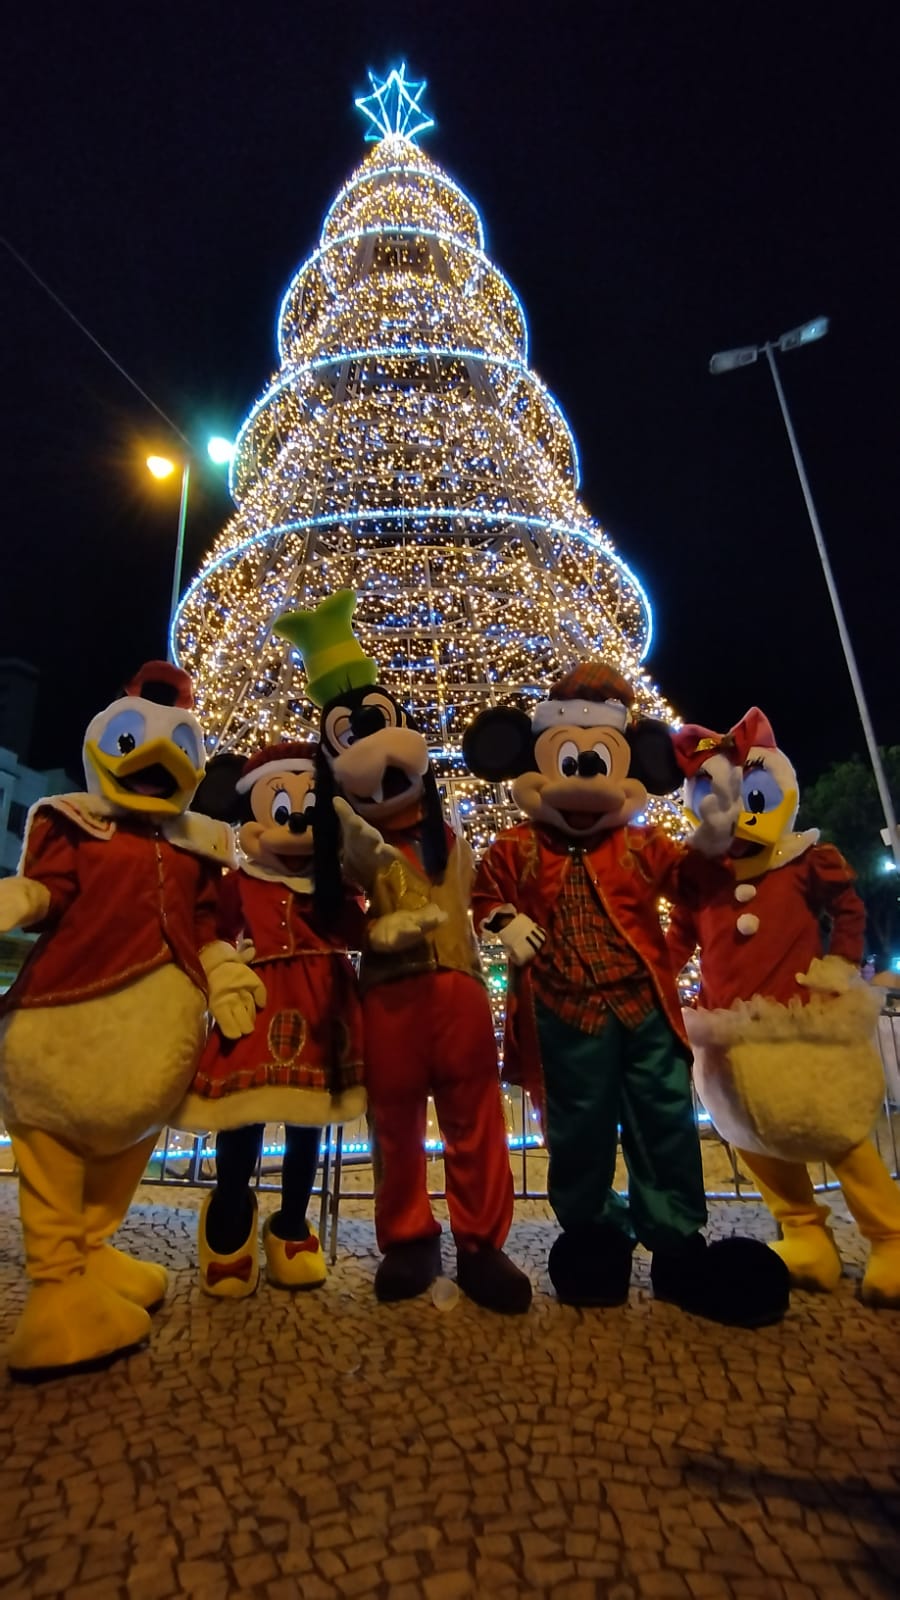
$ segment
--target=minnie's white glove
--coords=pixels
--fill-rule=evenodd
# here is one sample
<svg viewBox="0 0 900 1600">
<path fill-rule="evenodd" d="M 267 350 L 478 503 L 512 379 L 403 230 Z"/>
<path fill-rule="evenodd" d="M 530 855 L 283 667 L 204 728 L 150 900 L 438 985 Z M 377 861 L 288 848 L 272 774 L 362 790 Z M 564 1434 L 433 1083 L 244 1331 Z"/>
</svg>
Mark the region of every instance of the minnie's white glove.
<svg viewBox="0 0 900 1600">
<path fill-rule="evenodd" d="M 0 880 L 0 932 L 5 933 L 17 927 L 25 927 L 42 919 L 50 908 L 51 894 L 43 883 L 23 875 L 16 875 Z"/>
<path fill-rule="evenodd" d="M 228 1039 L 236 1039 L 253 1031 L 257 1009 L 262 1009 L 266 1002 L 266 987 L 247 962 L 255 953 L 252 946 L 245 946 L 240 953 L 225 941 L 215 941 L 200 951 L 200 960 L 207 977 L 209 992 L 209 1009 L 223 1036 Z"/>
<path fill-rule="evenodd" d="M 528 916 L 518 912 L 496 935 L 506 950 L 513 965 L 521 967 L 529 963 L 541 950 L 546 940 L 546 932 Z"/>
<path fill-rule="evenodd" d="M 699 825 L 687 841 L 688 847 L 707 857 L 719 857 L 727 852 L 732 842 L 735 827 L 742 811 L 741 769 L 729 763 L 726 774 L 714 779 L 711 791 L 698 805 Z"/>
<path fill-rule="evenodd" d="M 448 914 L 433 902 L 419 908 L 389 912 L 371 922 L 368 929 L 368 941 L 371 948 L 380 953 L 387 953 L 401 951 L 421 942 L 424 936 L 446 920 Z"/>
</svg>

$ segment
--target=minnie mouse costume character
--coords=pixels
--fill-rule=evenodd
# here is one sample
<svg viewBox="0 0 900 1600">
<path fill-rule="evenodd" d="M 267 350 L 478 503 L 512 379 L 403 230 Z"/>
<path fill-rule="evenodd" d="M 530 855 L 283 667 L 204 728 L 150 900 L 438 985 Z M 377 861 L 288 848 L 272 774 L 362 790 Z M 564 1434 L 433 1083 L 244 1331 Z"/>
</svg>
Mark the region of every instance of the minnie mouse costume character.
<svg viewBox="0 0 900 1600">
<path fill-rule="evenodd" d="M 531 1283 L 501 1250 L 513 1216 L 513 1192 L 491 1011 L 468 913 L 474 861 L 468 843 L 445 824 L 425 741 L 394 696 L 378 680 L 375 662 L 365 657 L 349 626 L 356 597 L 340 590 L 311 612 L 282 616 L 276 628 L 303 651 L 310 698 L 322 708 L 317 788 L 322 804 L 332 794 L 343 824 L 345 870 L 360 882 L 371 899 L 360 972 L 365 1035 L 366 1082 L 379 1162 L 375 1209 L 376 1235 L 383 1257 L 375 1277 L 375 1293 L 384 1302 L 423 1293 L 441 1272 L 439 1228 L 427 1196 L 425 1145 L 427 1097 L 432 1094 L 443 1137 L 447 1203 L 457 1251 L 457 1283 L 471 1298 L 488 1309 L 509 1313 L 526 1312 L 531 1300 Z M 339 844 L 337 815 L 333 812 L 334 852 Z"/>
<path fill-rule="evenodd" d="M 325 1253 L 305 1217 L 317 1167 L 322 1126 L 356 1119 L 366 1110 L 362 1076 L 362 1024 L 355 976 L 346 951 L 360 943 L 363 917 L 360 901 L 347 895 L 332 862 L 316 849 L 315 745 L 282 742 L 263 749 L 250 759 L 226 755 L 215 759 L 194 804 L 239 824 L 240 867 L 224 879 L 219 909 L 220 931 L 227 937 L 251 941 L 250 964 L 265 984 L 266 1000 L 252 1033 L 234 1042 L 212 1031 L 186 1099 L 172 1120 L 174 1125 L 194 1131 L 216 1130 L 216 1188 L 204 1201 L 198 1228 L 201 1288 L 213 1297 L 240 1298 L 253 1294 L 258 1284 L 257 1197 L 250 1184 L 258 1162 L 266 1122 L 286 1125 L 280 1211 L 265 1221 L 263 1240 L 269 1282 L 291 1289 L 318 1287 L 326 1277 Z"/>
<path fill-rule="evenodd" d="M 512 962 L 504 1077 L 527 1088 L 542 1117 L 550 1160 L 549 1197 L 563 1231 L 550 1250 L 549 1273 L 560 1300 L 575 1305 L 614 1306 L 627 1298 L 635 1236 L 652 1252 L 651 1278 L 655 1294 L 701 1316 L 747 1326 L 768 1324 L 785 1314 L 789 1280 L 764 1245 L 738 1237 L 708 1245 L 700 1231 L 707 1219 L 699 1142 L 693 1115 L 687 1043 L 659 919 L 658 897 L 698 904 L 730 875 L 713 857 L 726 850 L 738 806 L 727 785 L 707 797 L 693 850 L 676 843 L 660 828 L 630 826 L 652 794 L 668 793 L 680 781 L 669 732 L 659 721 L 632 715 L 633 690 L 613 668 L 599 661 L 578 666 L 552 687 L 531 718 L 511 707 L 484 711 L 463 736 L 463 756 L 474 775 L 492 781 L 514 779 L 512 795 L 529 820 L 500 833 L 480 862 L 472 895 L 476 927 L 499 938 Z M 618 1126 L 630 1181 L 627 1207 L 612 1190 Z"/>
<path fill-rule="evenodd" d="M 675 735 L 676 753 L 685 776 L 685 805 L 693 815 L 714 783 L 730 771 L 741 780 L 742 801 L 730 857 L 736 884 L 722 886 L 701 908 L 676 907 L 666 939 L 675 972 L 700 946 L 701 988 L 699 1008 L 685 1013 L 698 1091 L 717 1128 L 752 1173 L 783 1234 L 771 1248 L 782 1257 L 797 1287 L 833 1290 L 841 1277 L 841 1261 L 826 1222 L 828 1209 L 816 1201 L 806 1162 L 826 1160 L 839 1180 L 847 1205 L 871 1248 L 860 1294 L 872 1306 L 900 1306 L 900 1194 L 869 1137 L 882 1103 L 885 1079 L 873 1037 L 880 1001 L 859 976 L 866 910 L 853 885 L 855 873 L 834 846 L 818 844 L 818 831 L 794 832 L 799 797 L 796 773 L 760 708 L 754 707 L 725 735 L 691 724 Z M 825 956 L 821 918 L 830 918 L 829 953 Z"/>
<path fill-rule="evenodd" d="M 41 935 L 3 1004 L 0 1025 L 0 1103 L 19 1169 L 20 1208 L 31 1289 L 7 1354 L 13 1376 L 32 1378 L 112 1358 L 141 1342 L 151 1331 L 148 1310 L 165 1295 L 167 1274 L 161 1266 L 134 1260 L 107 1242 L 124 1217 L 161 1129 L 189 1083 L 204 1039 L 207 1004 L 223 1031 L 235 1037 L 250 1028 L 262 996 L 260 982 L 215 933 L 216 893 L 222 867 L 234 860 L 230 831 L 221 823 L 185 813 L 206 766 L 202 730 L 192 711 L 191 678 L 171 663 L 153 661 L 141 668 L 118 699 L 92 719 L 84 739 L 85 792 L 40 800 L 29 815 L 19 874 L 0 883 L 0 929 L 29 926 Z"/>
</svg>

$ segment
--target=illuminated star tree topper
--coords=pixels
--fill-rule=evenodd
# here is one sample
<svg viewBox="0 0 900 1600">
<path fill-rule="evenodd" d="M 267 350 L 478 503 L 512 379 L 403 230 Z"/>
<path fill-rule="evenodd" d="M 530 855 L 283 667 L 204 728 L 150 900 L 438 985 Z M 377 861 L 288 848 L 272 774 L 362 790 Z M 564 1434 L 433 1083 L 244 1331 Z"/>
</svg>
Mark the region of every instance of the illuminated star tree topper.
<svg viewBox="0 0 900 1600">
<path fill-rule="evenodd" d="M 425 112 L 421 100 L 427 85 L 426 80 L 415 82 L 405 80 L 406 65 L 403 61 L 398 69 L 393 67 L 386 79 L 380 80 L 371 70 L 367 73 L 374 92 L 368 96 L 356 98 L 355 105 L 371 123 L 366 132 L 365 140 L 376 142 L 393 135 L 398 135 L 412 141 L 420 134 L 434 127 L 434 121 Z"/>
</svg>

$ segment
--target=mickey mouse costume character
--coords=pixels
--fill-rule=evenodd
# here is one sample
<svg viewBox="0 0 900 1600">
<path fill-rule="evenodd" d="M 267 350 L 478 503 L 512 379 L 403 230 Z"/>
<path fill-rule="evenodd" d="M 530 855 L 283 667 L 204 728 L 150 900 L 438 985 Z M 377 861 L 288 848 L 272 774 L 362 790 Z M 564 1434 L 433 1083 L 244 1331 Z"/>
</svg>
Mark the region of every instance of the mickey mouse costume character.
<svg viewBox="0 0 900 1600">
<path fill-rule="evenodd" d="M 658 898 L 697 904 L 731 876 L 713 857 L 726 850 L 737 808 L 733 782 L 708 795 L 693 850 L 674 842 L 661 828 L 631 826 L 652 794 L 668 793 L 680 780 L 669 731 L 657 720 L 633 716 L 633 688 L 605 662 L 578 665 L 539 702 L 531 718 L 511 707 L 483 711 L 464 734 L 463 756 L 474 775 L 492 781 L 514 779 L 512 795 L 529 820 L 500 833 L 479 864 L 472 900 L 477 927 L 500 938 L 512 965 L 504 1076 L 528 1089 L 541 1115 L 550 1159 L 549 1198 L 563 1230 L 550 1251 L 549 1274 L 560 1300 L 582 1306 L 614 1306 L 627 1298 L 635 1237 L 652 1252 L 651 1278 L 655 1294 L 701 1316 L 751 1327 L 780 1319 L 788 1303 L 788 1275 L 762 1244 L 738 1237 L 707 1245 L 701 1230 L 707 1219 L 699 1142 L 694 1120 L 686 1040 L 660 923 Z M 628 1207 L 612 1191 L 619 1124 L 629 1179 Z"/>
<path fill-rule="evenodd" d="M 311 612 L 282 616 L 276 630 L 300 647 L 307 668 L 309 697 L 322 708 L 317 789 L 321 801 L 334 794 L 334 851 L 338 848 L 337 811 L 343 820 L 345 870 L 367 890 L 370 903 L 360 974 L 365 1034 L 366 1083 L 379 1160 L 375 1213 L 377 1241 L 384 1254 L 376 1274 L 375 1293 L 382 1302 L 404 1299 L 425 1291 L 440 1273 L 440 1228 L 428 1200 L 424 1143 L 428 1094 L 432 1094 L 443 1137 L 447 1201 L 457 1252 L 457 1282 L 481 1306 L 504 1313 L 526 1312 L 531 1300 L 530 1280 L 502 1252 L 513 1213 L 513 1192 L 492 1017 L 468 912 L 474 863 L 468 843 L 445 824 L 426 744 L 394 696 L 379 682 L 375 662 L 365 657 L 349 626 L 356 597 L 340 590 Z"/>
<path fill-rule="evenodd" d="M 149 662 L 128 683 L 124 695 L 92 719 L 84 740 L 87 792 L 41 799 L 29 814 L 19 875 L 0 882 L 0 930 L 30 926 L 41 935 L 0 1009 L 0 1103 L 19 1170 L 20 1209 L 31 1289 L 7 1354 L 13 1375 L 32 1378 L 112 1357 L 143 1341 L 151 1330 L 147 1309 L 162 1300 L 168 1276 L 162 1267 L 132 1259 L 107 1242 L 124 1217 L 161 1127 L 189 1083 L 204 1037 L 207 1004 L 224 1032 L 236 1036 L 250 1027 L 261 996 L 259 981 L 216 934 L 215 903 L 221 868 L 233 860 L 230 831 L 206 818 L 184 815 L 205 767 L 202 729 L 193 714 L 190 677 L 167 662 Z"/>
<path fill-rule="evenodd" d="M 285 1148 L 280 1209 L 264 1223 L 263 1242 L 269 1282 L 292 1289 L 317 1287 L 326 1277 L 325 1253 L 305 1217 L 317 1167 L 322 1126 L 354 1120 L 366 1111 L 362 1080 L 362 1023 L 355 977 L 346 946 L 359 947 L 363 918 L 361 903 L 346 894 L 332 862 L 316 849 L 315 745 L 279 742 L 246 759 L 232 754 L 214 758 L 194 805 L 239 825 L 239 868 L 224 879 L 218 913 L 223 936 L 251 941 L 250 963 L 265 985 L 266 1001 L 252 1032 L 234 1041 L 213 1030 L 186 1098 L 172 1119 L 173 1125 L 196 1131 L 216 1130 L 216 1187 L 204 1202 L 198 1228 L 201 1288 L 213 1297 L 240 1298 L 253 1294 L 258 1284 L 257 1199 L 250 1186 L 260 1155 L 265 1123 L 285 1123 Z"/>
<path fill-rule="evenodd" d="M 728 770 L 738 773 L 742 787 L 741 812 L 730 853 L 736 884 L 722 886 L 702 908 L 676 907 L 666 939 L 674 969 L 678 971 L 699 944 L 701 960 L 700 1008 L 685 1013 L 698 1091 L 717 1128 L 753 1175 L 783 1234 L 771 1248 L 782 1257 L 796 1286 L 830 1290 L 839 1282 L 842 1264 L 826 1221 L 829 1209 L 817 1202 L 805 1163 L 825 1160 L 836 1174 L 849 1208 L 871 1249 L 860 1293 L 871 1306 L 900 1306 L 900 1195 L 869 1138 L 884 1094 L 883 1073 L 873 1037 L 880 1000 L 859 977 L 866 909 L 853 886 L 855 873 L 834 846 L 818 844 L 818 831 L 794 832 L 799 797 L 796 773 L 760 708 L 754 707 L 725 735 L 691 724 L 675 735 L 676 753 L 686 777 L 685 804 L 692 815 Z M 830 918 L 829 954 L 824 955 L 821 918 Z"/>
</svg>

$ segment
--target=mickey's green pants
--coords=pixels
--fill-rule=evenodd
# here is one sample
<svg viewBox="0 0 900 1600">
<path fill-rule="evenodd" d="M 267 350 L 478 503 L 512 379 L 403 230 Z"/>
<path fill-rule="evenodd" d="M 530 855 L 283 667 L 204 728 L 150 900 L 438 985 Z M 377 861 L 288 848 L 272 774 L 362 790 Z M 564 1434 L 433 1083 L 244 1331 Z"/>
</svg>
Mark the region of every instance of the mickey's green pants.
<svg viewBox="0 0 900 1600">
<path fill-rule="evenodd" d="M 563 1230 L 612 1222 L 651 1250 L 676 1246 L 705 1225 L 707 1217 L 699 1140 L 694 1119 L 688 1056 L 659 1010 L 654 1010 L 634 1031 L 627 1029 L 612 1013 L 599 1037 L 583 1034 L 536 999 L 535 1006 L 545 1085 L 550 1202 Z M 612 1191 L 619 1130 L 629 1179 L 628 1204 Z"/>
</svg>

